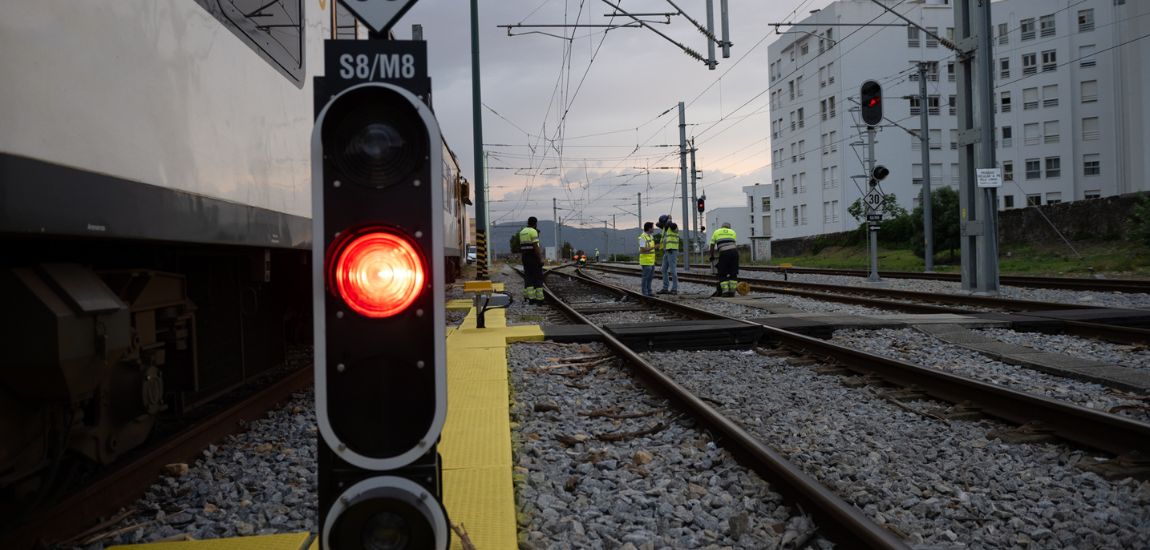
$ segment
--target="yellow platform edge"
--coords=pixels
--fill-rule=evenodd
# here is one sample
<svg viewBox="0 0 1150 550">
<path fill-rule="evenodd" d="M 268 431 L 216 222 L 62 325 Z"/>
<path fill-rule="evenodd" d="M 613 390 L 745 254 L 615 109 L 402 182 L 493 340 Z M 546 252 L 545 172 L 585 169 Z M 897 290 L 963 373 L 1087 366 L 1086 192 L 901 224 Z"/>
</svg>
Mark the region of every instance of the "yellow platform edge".
<svg viewBox="0 0 1150 550">
<path fill-rule="evenodd" d="M 472 308 L 463 322 L 447 331 L 448 415 L 439 446 L 443 460 L 444 502 L 451 523 L 462 526 L 478 549 L 518 548 L 512 462 L 506 346 L 517 341 L 536 341 L 545 339 L 540 326 L 534 325 L 507 326 L 505 310 L 489 310 L 485 315 L 486 329 L 476 329 L 476 311 Z M 141 544 L 110 547 L 123 549 L 180 550 L 318 550 L 318 543 L 309 532 L 272 535 Z M 453 533 L 451 548 L 463 550 L 461 539 Z M 502 283 L 495 283 L 497 290 L 502 290 Z"/>
</svg>

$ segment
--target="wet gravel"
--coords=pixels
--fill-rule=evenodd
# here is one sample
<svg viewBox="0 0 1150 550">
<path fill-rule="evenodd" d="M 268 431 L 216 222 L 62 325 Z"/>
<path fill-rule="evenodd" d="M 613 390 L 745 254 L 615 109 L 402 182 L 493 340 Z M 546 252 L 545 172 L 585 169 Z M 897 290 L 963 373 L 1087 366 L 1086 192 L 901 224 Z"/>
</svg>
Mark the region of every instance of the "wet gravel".
<svg viewBox="0 0 1150 550">
<path fill-rule="evenodd" d="M 1082 548 L 1142 548 L 1150 538 L 1150 483 L 1128 479 L 1113 482 L 1074 467 L 1080 462 L 1096 460 L 1091 454 L 1059 444 L 1007 444 L 987 438 L 988 432 L 1004 427 L 995 421 L 956 421 L 947 423 L 907 411 L 874 395 L 874 388 L 846 388 L 835 375 L 818 375 L 810 368 L 790 366 L 786 358 L 761 356 L 750 352 L 672 352 L 648 354 L 653 361 L 699 395 L 719 402 L 724 413 L 740 422 L 876 521 L 903 535 L 912 545 L 930 548 L 991 547 Z M 912 402 L 910 406 L 928 409 L 934 402 Z"/>
<path fill-rule="evenodd" d="M 878 330 L 848 330 L 836 331 L 831 341 L 836 344 L 858 349 L 963 376 L 1024 392 L 1044 396 L 1106 412 L 1116 406 L 1135 406 L 1130 409 L 1123 409 L 1115 413 L 1150 423 L 1150 410 L 1139 407 L 1147 402 L 1129 393 L 1098 384 L 1061 377 L 1001 362 L 962 347 L 939 341 L 912 329 L 882 329 Z M 1020 341 L 1015 343 L 1034 347 L 1031 343 Z"/>
<path fill-rule="evenodd" d="M 755 548 L 794 547 L 796 542 L 807 542 L 815 529 L 808 518 L 792 509 L 758 477 L 737 464 L 689 419 L 672 412 L 665 401 L 643 390 L 614 360 L 588 368 L 553 366 L 604 353 L 605 346 L 546 344 L 513 344 L 509 352 L 514 400 L 512 407 L 515 473 L 521 548 Z M 655 429 L 655 433 L 623 437 L 622 441 L 604 441 L 601 436 L 635 433 Z M 815 537 L 812 547 L 825 548 L 830 544 Z"/>
</svg>

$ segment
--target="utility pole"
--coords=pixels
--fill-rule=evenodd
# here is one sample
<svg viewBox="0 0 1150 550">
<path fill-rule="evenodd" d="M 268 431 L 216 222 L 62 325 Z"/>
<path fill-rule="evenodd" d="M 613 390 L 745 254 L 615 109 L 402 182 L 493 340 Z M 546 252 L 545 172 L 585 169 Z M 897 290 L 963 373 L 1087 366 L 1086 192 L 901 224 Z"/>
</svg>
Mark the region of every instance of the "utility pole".
<svg viewBox="0 0 1150 550">
<path fill-rule="evenodd" d="M 616 215 L 612 213 L 612 220 L 611 224 L 612 232 L 612 236 L 617 229 L 616 222 Z"/>
<path fill-rule="evenodd" d="M 697 187 L 696 152 L 693 138 L 690 141 L 690 160 L 691 182 L 691 204 L 698 205 Z M 687 237 L 687 246 L 683 247 L 685 251 L 691 247 L 691 242 L 698 239 L 699 219 L 699 213 L 696 205 L 692 209 L 692 224 L 684 233 Z M 694 239 L 690 236 L 694 233 Z M 686 225 L 687 220 L 683 220 Z"/>
<path fill-rule="evenodd" d="M 926 82 L 927 62 L 919 62 L 918 69 L 920 100 L 920 137 L 923 181 L 922 194 L 924 235 L 925 239 L 925 272 L 933 273 L 933 256 L 934 250 L 932 216 L 931 182 L 929 140 L 928 105 L 927 86 Z"/>
<path fill-rule="evenodd" d="M 722 51 L 722 56 L 725 60 L 730 57 L 730 49 L 731 43 L 729 37 L 728 0 L 721 0 L 720 3 L 721 7 Z"/>
<path fill-rule="evenodd" d="M 680 171 L 682 206 L 682 216 L 681 220 L 686 224 L 689 217 L 687 200 L 688 192 L 687 151 L 685 113 L 685 106 L 683 101 L 678 103 L 680 139 Z M 690 262 L 690 254 L 689 250 L 684 250 L 683 257 L 683 267 L 684 271 L 689 270 Z M 712 0 L 708 0 L 709 8 Z"/>
<path fill-rule="evenodd" d="M 639 225 L 641 231 L 643 226 L 642 209 L 641 196 L 641 192 L 637 194 L 637 214 Z"/>
<path fill-rule="evenodd" d="M 559 222 L 557 204 L 557 199 L 553 197 L 553 218 L 554 222 L 553 233 L 553 240 L 555 248 L 556 260 L 560 259 L 561 254 L 561 250 L 559 247 L 559 239 L 558 232 Z"/>
<path fill-rule="evenodd" d="M 604 248 L 604 257 L 606 261 L 610 261 L 609 243 L 610 239 L 607 229 L 607 220 L 605 219 L 603 220 L 604 226 L 604 241 L 605 239 Z"/>
<path fill-rule="evenodd" d="M 870 258 L 870 270 L 867 281 L 872 282 L 880 282 L 881 279 L 878 273 L 877 242 L 878 224 L 868 219 L 869 248 Z M 875 159 L 874 145 L 875 139 L 875 127 L 867 124 L 867 145 L 868 149 L 867 164 L 867 171 L 868 185 L 876 185 L 873 175 L 875 171 L 876 164 Z M 871 210 L 868 206 L 867 212 L 881 212 L 877 209 Z"/>
<path fill-rule="evenodd" d="M 993 70 L 991 39 L 991 3 L 981 0 L 956 0 L 954 9 L 956 36 L 964 51 L 960 52 L 956 69 L 958 85 L 957 106 L 959 143 L 961 273 L 962 289 L 976 294 L 997 295 L 999 290 L 999 267 L 997 253 L 997 196 L 995 187 L 977 187 L 977 169 L 996 169 L 993 139 L 994 117 L 992 100 Z"/>
<path fill-rule="evenodd" d="M 488 265 L 487 226 L 488 222 L 486 192 L 486 181 L 483 168 L 480 164 L 484 158 L 482 146 L 482 112 L 479 41 L 478 0 L 470 0 L 472 86 L 473 106 L 473 159 L 476 166 L 474 173 L 476 186 L 475 195 L 476 230 L 477 251 L 476 255 L 477 277 L 480 281 L 488 279 Z"/>
<path fill-rule="evenodd" d="M 708 54 L 708 58 L 706 62 L 709 70 L 715 70 L 717 63 L 715 56 L 714 23 L 714 11 L 713 0 L 706 0 L 707 32 Z"/>
</svg>

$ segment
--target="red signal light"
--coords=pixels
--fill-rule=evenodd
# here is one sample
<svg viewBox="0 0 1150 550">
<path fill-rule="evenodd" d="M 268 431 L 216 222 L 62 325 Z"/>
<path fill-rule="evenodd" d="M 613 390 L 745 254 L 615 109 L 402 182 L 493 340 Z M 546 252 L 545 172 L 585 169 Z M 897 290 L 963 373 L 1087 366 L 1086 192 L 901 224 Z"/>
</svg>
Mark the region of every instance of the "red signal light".
<svg viewBox="0 0 1150 550">
<path fill-rule="evenodd" d="M 335 288 L 338 294 L 351 309 L 364 316 L 374 318 L 386 318 L 402 312 L 418 298 L 423 289 L 426 276 L 423 259 L 414 243 L 404 236 L 377 230 L 356 237 L 345 244 L 340 251 L 332 274 Z"/>
<path fill-rule="evenodd" d="M 867 107 L 874 107 L 879 104 L 879 99 L 877 98 L 871 98 L 868 102 Z"/>
</svg>

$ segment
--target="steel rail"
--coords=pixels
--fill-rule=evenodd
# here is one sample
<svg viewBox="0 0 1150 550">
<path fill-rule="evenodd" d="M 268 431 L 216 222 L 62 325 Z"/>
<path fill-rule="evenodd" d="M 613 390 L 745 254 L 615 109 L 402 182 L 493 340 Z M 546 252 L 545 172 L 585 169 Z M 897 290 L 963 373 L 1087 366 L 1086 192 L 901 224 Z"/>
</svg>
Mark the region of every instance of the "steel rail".
<svg viewBox="0 0 1150 550">
<path fill-rule="evenodd" d="M 917 300 L 931 303 L 964 306 L 988 307 L 1008 311 L 1033 311 L 1075 309 L 1099 309 L 1095 306 L 999 298 L 995 297 L 911 291 L 869 287 L 852 287 L 819 283 L 810 283 L 787 281 L 774 281 L 758 279 L 741 279 L 740 282 L 746 282 L 750 288 L 772 292 L 802 289 L 832 293 L 848 292 L 854 294 L 908 300 Z M 685 281 L 713 283 L 718 279 L 709 275 L 679 273 L 678 278 Z M 635 275 L 636 271 L 632 269 L 612 266 L 595 265 L 595 269 L 616 273 Z"/>
<path fill-rule="evenodd" d="M 736 447 L 737 452 L 752 459 L 754 469 L 772 483 L 772 487 L 793 500 L 803 503 L 805 510 L 815 516 L 820 529 L 829 538 L 847 547 L 888 548 L 907 548 L 906 544 L 897 536 L 874 523 L 858 509 L 843 500 L 744 429 L 645 360 L 601 327 L 595 324 L 560 299 L 547 285 L 545 278 L 544 291 L 551 302 L 569 316 L 587 325 L 600 334 L 609 347 L 626 359 L 636 372 L 652 383 L 658 390 L 703 421 Z"/>
<path fill-rule="evenodd" d="M 165 440 L 160 444 L 121 464 L 58 503 L 31 518 L 0 538 L 0 548 L 21 550 L 38 547 L 46 543 L 66 541 L 81 534 L 101 518 L 115 514 L 120 508 L 131 504 L 157 480 L 166 465 L 190 461 L 207 447 L 225 436 L 242 430 L 247 422 L 258 419 L 294 393 L 311 386 L 314 377 L 312 366 L 297 370 L 236 404 L 198 422 L 193 426 Z"/>
<path fill-rule="evenodd" d="M 1150 424 L 1069 403 L 1018 391 L 903 361 L 845 347 L 771 326 L 761 325 L 765 330 L 765 337 L 787 347 L 806 354 L 824 357 L 849 370 L 865 375 L 872 374 L 894 384 L 912 388 L 937 399 L 966 406 L 985 414 L 1019 425 L 1030 424 L 1060 438 L 1115 455 L 1122 455 L 1135 452 L 1150 456 Z M 747 320 L 734 318 L 681 304 L 675 304 L 682 311 L 692 310 L 710 318 L 734 319 L 748 324 L 759 324 Z M 600 281 L 604 285 L 612 286 L 637 298 L 671 304 L 672 302 L 643 296 L 630 290 Z"/>
<path fill-rule="evenodd" d="M 1036 288 L 1150 293 L 1150 280 L 1098 279 L 1083 278 L 1006 275 L 999 278 L 1002 285 Z M 843 268 L 827 268 L 760 266 L 741 266 L 740 270 L 763 272 L 832 275 L 862 277 L 869 275 L 866 270 Z M 961 275 L 954 273 L 932 273 L 897 271 L 881 271 L 880 276 L 884 278 L 930 280 L 953 282 L 961 282 Z M 710 269 L 708 264 L 692 264 L 693 268 Z"/>
</svg>

